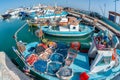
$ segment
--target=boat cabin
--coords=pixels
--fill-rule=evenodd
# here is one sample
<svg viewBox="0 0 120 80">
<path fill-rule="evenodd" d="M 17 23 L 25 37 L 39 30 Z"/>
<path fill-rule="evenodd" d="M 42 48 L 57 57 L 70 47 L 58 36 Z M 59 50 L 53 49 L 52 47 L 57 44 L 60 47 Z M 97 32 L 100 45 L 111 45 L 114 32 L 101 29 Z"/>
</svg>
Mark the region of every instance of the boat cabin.
<svg viewBox="0 0 120 80">
<path fill-rule="evenodd" d="M 69 18 L 62 18 L 60 22 L 59 23 L 59 30 L 62 31 L 79 31 L 79 22 L 76 18 L 72 17 L 67 17 Z"/>
<path fill-rule="evenodd" d="M 90 67 L 90 73 L 95 73 L 103 71 L 107 71 L 109 70 L 114 66 L 118 64 L 117 54 L 116 52 L 116 48 L 119 43 L 119 42 L 118 38 L 114 35 L 110 38 L 112 39 L 110 41 L 109 37 L 108 35 L 107 37 L 109 40 L 106 41 L 105 35 L 104 33 L 104 37 L 105 38 L 100 37 L 100 35 L 93 38 L 92 44 L 91 48 L 90 48 L 88 53 L 90 61 L 91 66 Z M 104 39 L 104 42 L 102 42 L 103 40 Z M 99 40 L 101 41 L 98 41 Z"/>
<path fill-rule="evenodd" d="M 74 26 L 76 25 L 67 25 L 69 26 L 66 26 L 62 27 L 64 26 L 59 26 L 59 31 L 79 31 L 79 25 Z"/>
</svg>

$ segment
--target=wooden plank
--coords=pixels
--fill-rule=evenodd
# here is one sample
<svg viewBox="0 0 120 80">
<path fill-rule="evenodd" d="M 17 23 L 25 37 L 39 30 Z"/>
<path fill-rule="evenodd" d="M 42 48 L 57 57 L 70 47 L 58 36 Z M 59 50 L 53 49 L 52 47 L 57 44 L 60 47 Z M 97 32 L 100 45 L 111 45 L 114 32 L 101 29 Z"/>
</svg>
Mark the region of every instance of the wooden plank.
<svg viewBox="0 0 120 80">
<path fill-rule="evenodd" d="M 120 32 L 118 30 L 114 29 L 113 27 L 105 23 L 105 22 L 102 21 L 97 19 L 97 23 L 98 23 L 102 25 L 102 28 L 100 28 L 100 26 L 98 26 L 99 28 L 102 29 L 103 31 L 105 28 L 111 31 L 110 32 L 112 32 L 113 35 L 113 33 L 116 34 L 117 36 L 120 37 Z M 70 14 L 77 14 L 79 15 L 82 16 L 82 15 L 85 15 L 84 18 L 86 20 L 90 22 L 92 22 L 92 24 L 94 19 L 96 19 L 96 18 L 90 17 L 90 16 L 81 13 L 78 13 L 79 12 L 69 11 Z M 103 28 L 104 27 L 104 28 Z M 103 29 L 102 28 L 103 28 Z"/>
</svg>

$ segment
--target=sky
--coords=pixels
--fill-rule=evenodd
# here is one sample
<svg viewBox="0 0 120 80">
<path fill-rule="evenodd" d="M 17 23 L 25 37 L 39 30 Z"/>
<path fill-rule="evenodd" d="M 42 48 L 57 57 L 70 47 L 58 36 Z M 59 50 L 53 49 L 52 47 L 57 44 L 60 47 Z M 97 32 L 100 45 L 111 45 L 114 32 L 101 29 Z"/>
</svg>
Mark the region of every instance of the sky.
<svg viewBox="0 0 120 80">
<path fill-rule="evenodd" d="M 90 10 L 93 11 L 100 13 L 102 15 L 108 16 L 108 11 L 115 11 L 115 4 L 114 0 L 5 0 L 0 0 L 0 14 L 3 14 L 6 10 L 10 9 L 14 9 L 22 6 L 27 7 L 34 5 L 36 5 L 40 3 L 42 4 L 49 5 L 54 5 L 55 3 L 56 2 L 58 6 L 66 6 L 76 8 L 78 9 L 89 10 L 89 1 L 90 1 Z M 120 0 L 118 2 L 117 0 L 116 7 L 116 12 L 120 13 L 120 7 L 119 3 L 120 5 Z"/>
</svg>

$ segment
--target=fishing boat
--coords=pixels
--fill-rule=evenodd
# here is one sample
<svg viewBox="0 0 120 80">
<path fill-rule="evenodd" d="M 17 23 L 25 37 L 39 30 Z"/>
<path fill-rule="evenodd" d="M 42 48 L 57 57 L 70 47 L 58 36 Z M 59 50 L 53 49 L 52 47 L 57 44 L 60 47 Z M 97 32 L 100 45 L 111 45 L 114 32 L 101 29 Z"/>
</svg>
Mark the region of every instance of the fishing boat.
<svg viewBox="0 0 120 80">
<path fill-rule="evenodd" d="M 48 21 L 47 23 L 48 19 L 43 19 L 45 18 L 40 19 L 42 18 L 36 18 L 38 19 L 33 19 L 27 20 L 28 25 L 31 27 L 37 27 L 38 29 L 38 26 L 47 26 L 48 25 Z"/>
<path fill-rule="evenodd" d="M 20 11 L 18 14 L 19 17 L 23 20 L 27 20 L 31 18 L 31 16 L 29 15 L 30 14 L 24 11 Z"/>
<path fill-rule="evenodd" d="M 5 20 L 11 18 L 11 15 L 9 14 L 4 14 L 2 15 L 1 15 L 4 21 Z"/>
<path fill-rule="evenodd" d="M 93 35 L 92 34 L 94 30 L 94 27 L 82 24 L 79 22 L 83 19 L 78 19 L 74 17 L 65 17 L 61 18 L 62 19 L 55 21 L 57 22 L 52 21 L 54 22 L 51 22 L 51 24 L 47 26 L 42 26 L 41 28 L 44 33 L 48 35 L 59 37 L 80 37 Z"/>
<path fill-rule="evenodd" d="M 48 12 L 43 15 L 38 16 L 38 15 L 39 14 L 36 14 L 32 13 L 32 15 L 30 14 L 31 17 L 33 17 L 33 18 L 27 21 L 28 25 L 30 25 L 31 27 L 31 25 L 35 27 L 36 26 L 37 28 L 39 24 L 40 26 L 42 23 L 37 22 L 41 19 L 52 20 L 62 17 L 64 17 L 69 13 L 65 12 L 65 11 L 58 14 L 52 13 L 49 11 L 47 11 L 49 12 L 45 11 Z M 37 17 L 35 17 L 36 15 L 37 15 Z M 33 16 L 34 14 L 34 17 Z"/>
<path fill-rule="evenodd" d="M 16 52 L 16 53 L 21 61 L 23 61 L 25 65 L 23 69 L 28 73 L 33 75 L 35 76 L 39 76 L 45 79 L 50 80 L 101 80 L 105 79 L 109 80 L 113 78 L 118 74 L 120 73 L 120 50 L 118 49 L 116 49 L 118 44 L 119 44 L 119 40 L 118 40 L 117 36 L 113 35 L 112 36 L 108 36 L 107 33 L 103 33 L 96 35 L 93 39 L 92 44 L 88 52 L 89 53 L 84 53 L 80 52 L 80 42 L 73 42 L 69 44 L 59 42 L 55 42 L 44 39 L 40 42 L 33 42 L 25 45 L 23 42 L 17 42 L 18 50 L 15 48 L 12 49 Z"/>
<path fill-rule="evenodd" d="M 41 19 L 44 19 L 49 20 L 47 19 L 52 20 L 53 20 L 58 18 L 67 16 L 68 13 L 65 11 L 63 11 L 63 8 L 59 7 L 56 8 L 49 6 L 42 8 L 38 11 L 32 12 L 29 14 L 32 18 L 29 20 L 27 20 L 28 25 L 30 26 L 39 27 L 37 26 L 43 23 L 39 23 L 40 18 Z"/>
<path fill-rule="evenodd" d="M 14 19 L 18 17 L 18 12 L 19 14 L 20 10 L 23 10 L 18 8 L 16 9 L 11 9 L 6 11 L 5 14 L 10 14 L 12 19 Z"/>
</svg>

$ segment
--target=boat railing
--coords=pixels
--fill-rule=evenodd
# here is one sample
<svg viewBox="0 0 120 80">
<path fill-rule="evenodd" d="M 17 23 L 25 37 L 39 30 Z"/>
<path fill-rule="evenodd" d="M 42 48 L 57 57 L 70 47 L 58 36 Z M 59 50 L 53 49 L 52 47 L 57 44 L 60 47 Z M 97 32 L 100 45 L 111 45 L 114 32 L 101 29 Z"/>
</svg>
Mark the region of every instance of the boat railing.
<svg viewBox="0 0 120 80">
<path fill-rule="evenodd" d="M 22 52 L 21 54 L 15 47 L 12 47 L 13 51 L 15 52 L 18 57 L 16 58 L 20 58 L 22 61 L 24 65 L 25 66 L 21 68 L 23 68 L 23 72 L 25 67 L 29 69 L 28 70 L 32 69 L 33 70 L 31 66 L 29 66 L 29 65 L 26 61 L 23 55 L 22 56 Z"/>
<path fill-rule="evenodd" d="M 22 61 L 25 62 L 25 60 L 22 54 L 14 47 L 12 47 L 13 51 L 19 56 L 19 59 L 20 57 Z"/>
<path fill-rule="evenodd" d="M 15 61 L 17 59 L 20 58 L 25 67 L 26 66 L 29 67 L 29 65 L 27 63 L 22 53 L 23 50 L 22 50 L 21 49 L 19 50 L 19 47 L 20 45 L 18 45 L 18 42 L 22 43 L 22 44 L 27 44 L 20 41 L 19 42 L 17 36 L 19 32 L 27 25 L 27 23 L 25 23 L 15 32 L 14 36 L 16 43 L 18 49 L 16 49 L 15 47 L 12 47 L 13 51 L 16 53 L 17 56 L 19 57 L 16 57 Z M 23 46 L 22 46 L 23 47 Z M 23 49 L 23 48 L 22 48 Z"/>
<path fill-rule="evenodd" d="M 14 37 L 16 42 L 18 42 L 17 38 L 17 34 L 28 24 L 26 23 L 23 25 L 15 32 Z"/>
</svg>

